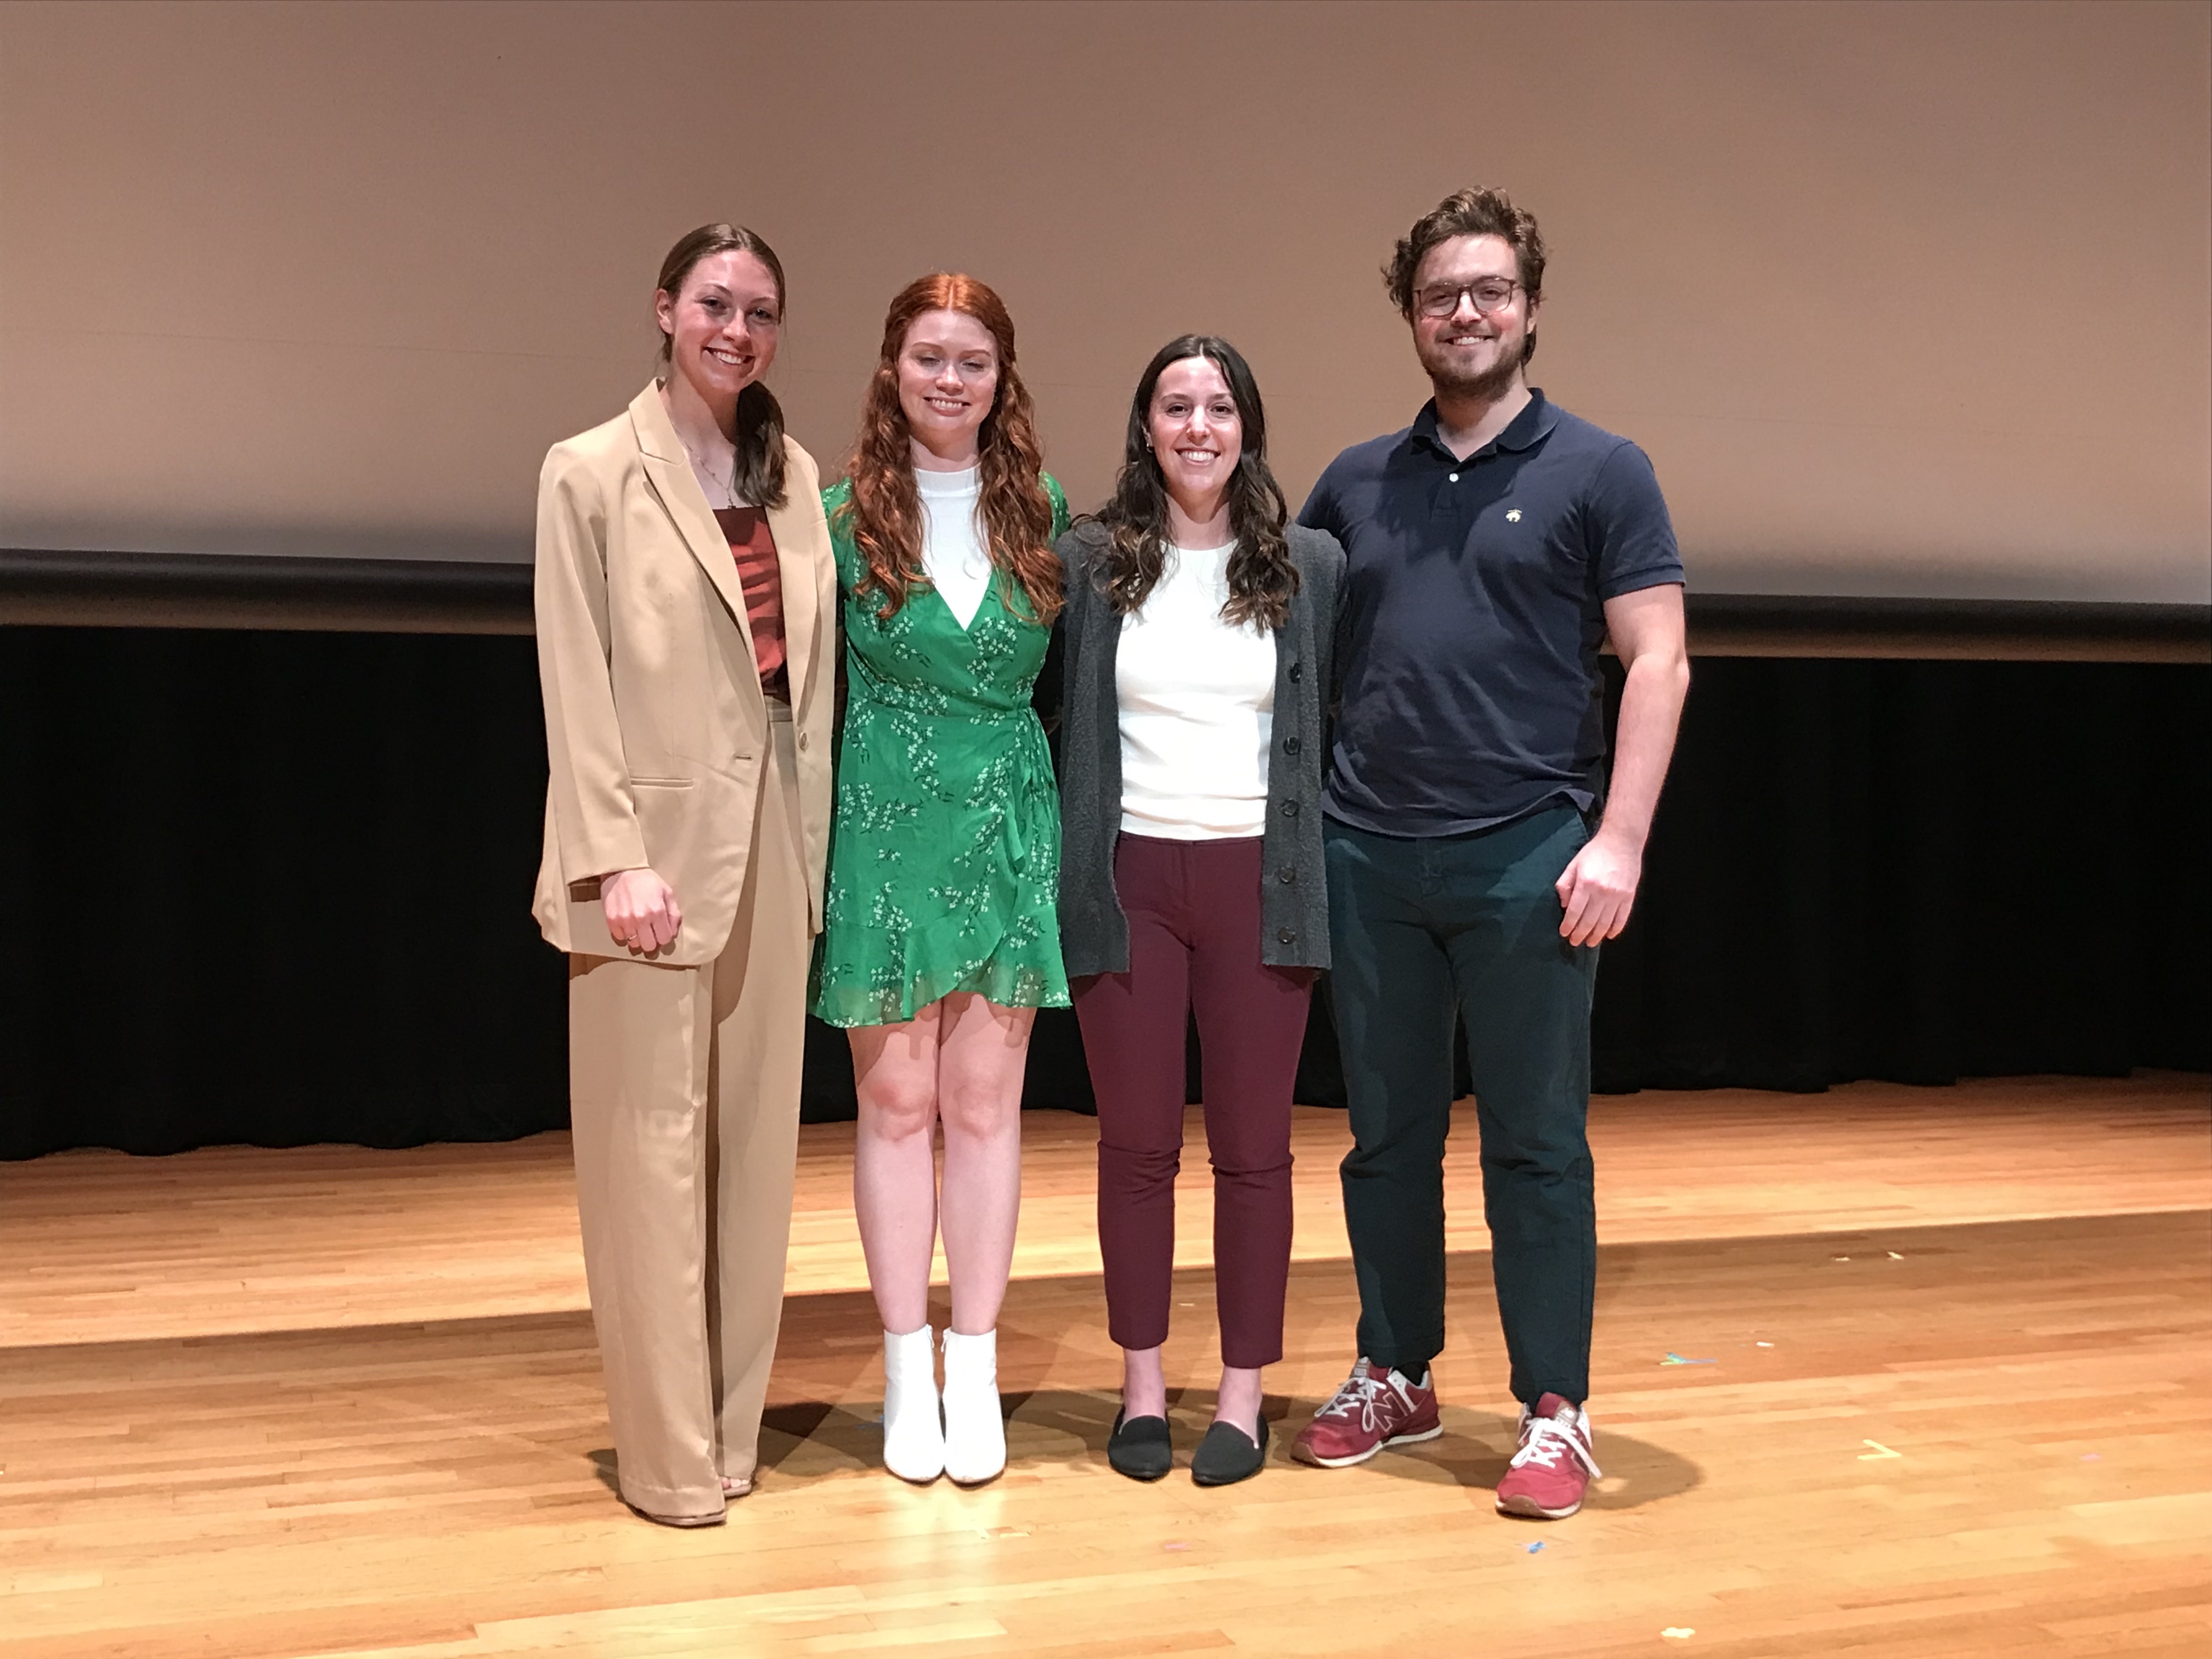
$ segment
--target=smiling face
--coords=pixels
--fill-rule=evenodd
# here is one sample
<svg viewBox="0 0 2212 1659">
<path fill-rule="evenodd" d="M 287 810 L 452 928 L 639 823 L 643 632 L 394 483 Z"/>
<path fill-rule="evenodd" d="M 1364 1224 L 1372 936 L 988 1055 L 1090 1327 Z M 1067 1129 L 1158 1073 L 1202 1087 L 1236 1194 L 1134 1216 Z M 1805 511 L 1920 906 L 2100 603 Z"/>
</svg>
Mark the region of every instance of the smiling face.
<svg viewBox="0 0 2212 1659">
<path fill-rule="evenodd" d="M 1243 422 L 1230 386 L 1219 366 L 1209 357 L 1195 356 L 1178 359 L 1162 370 L 1154 386 L 1146 422 L 1147 436 L 1171 497 L 1194 519 L 1208 519 L 1233 476 L 1242 455 Z"/>
<path fill-rule="evenodd" d="M 915 446 L 917 464 L 965 467 L 976 462 L 978 430 L 994 406 L 1000 373 L 998 350 L 992 334 L 979 319 L 957 311 L 937 310 L 922 313 L 909 325 L 895 366 L 900 404 Z"/>
<path fill-rule="evenodd" d="M 1417 356 L 1440 392 L 1486 398 L 1500 396 L 1521 373 L 1536 307 L 1519 285 L 1519 263 L 1512 245 L 1499 235 L 1455 236 L 1435 246 L 1421 260 L 1412 285 L 1417 305 L 1412 323 Z M 1420 296 L 1453 288 L 1473 289 L 1485 283 L 1514 283 L 1509 299 L 1488 313 L 1478 308 L 1470 295 L 1460 294 L 1449 314 L 1433 317 L 1419 307 Z"/>
<path fill-rule="evenodd" d="M 779 339 L 781 303 L 774 274 L 758 257 L 734 249 L 702 258 L 684 275 L 678 293 L 656 292 L 656 314 L 668 340 L 671 372 L 688 382 L 712 409 L 729 406 L 744 387 L 764 375 L 773 362 Z"/>
</svg>

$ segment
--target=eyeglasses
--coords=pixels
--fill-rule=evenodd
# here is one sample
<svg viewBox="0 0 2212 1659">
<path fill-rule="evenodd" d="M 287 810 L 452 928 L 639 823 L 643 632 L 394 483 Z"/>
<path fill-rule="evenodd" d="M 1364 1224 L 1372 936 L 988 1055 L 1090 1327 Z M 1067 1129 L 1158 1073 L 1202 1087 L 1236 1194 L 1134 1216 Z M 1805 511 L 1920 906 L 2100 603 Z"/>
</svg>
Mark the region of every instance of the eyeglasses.
<svg viewBox="0 0 2212 1659">
<path fill-rule="evenodd" d="M 1471 301 L 1477 312 L 1485 315 L 1496 313 L 1510 304 L 1516 290 L 1525 291 L 1519 282 L 1500 277 L 1486 277 L 1465 284 L 1439 284 L 1419 289 L 1413 297 L 1417 312 L 1429 319 L 1447 319 L 1457 312 L 1462 295 Z"/>
</svg>

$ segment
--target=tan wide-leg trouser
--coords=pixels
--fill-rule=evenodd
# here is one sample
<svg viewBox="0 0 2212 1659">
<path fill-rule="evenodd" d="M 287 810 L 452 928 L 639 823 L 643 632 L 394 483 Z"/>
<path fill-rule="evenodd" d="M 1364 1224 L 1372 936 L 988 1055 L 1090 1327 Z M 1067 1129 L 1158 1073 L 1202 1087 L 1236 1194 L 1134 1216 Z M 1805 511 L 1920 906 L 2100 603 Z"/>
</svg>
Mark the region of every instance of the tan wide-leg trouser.
<svg viewBox="0 0 2212 1659">
<path fill-rule="evenodd" d="M 570 1045 L 573 1139 L 585 1261 L 624 1501 L 654 1516 L 702 1516 L 723 1510 L 720 1476 L 750 1480 L 780 1317 L 793 1200 L 810 936 L 791 723 L 774 718 L 743 899 L 726 950 L 713 963 L 689 968 L 580 954 L 570 958 Z"/>
</svg>

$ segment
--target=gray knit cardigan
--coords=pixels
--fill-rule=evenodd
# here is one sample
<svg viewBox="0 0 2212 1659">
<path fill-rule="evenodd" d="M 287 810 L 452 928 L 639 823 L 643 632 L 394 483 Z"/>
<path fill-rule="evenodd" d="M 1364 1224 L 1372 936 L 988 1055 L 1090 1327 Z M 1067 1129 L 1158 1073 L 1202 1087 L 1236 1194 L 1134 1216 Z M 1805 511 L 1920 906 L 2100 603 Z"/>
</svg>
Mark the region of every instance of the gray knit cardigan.
<svg viewBox="0 0 2212 1659">
<path fill-rule="evenodd" d="M 1103 526 L 1089 520 L 1065 533 L 1055 547 L 1065 567 L 1066 605 L 1060 619 L 1062 695 L 1059 751 L 1062 840 L 1057 906 L 1066 972 L 1071 976 L 1127 970 L 1129 960 L 1128 925 L 1114 886 L 1112 861 L 1122 815 L 1116 665 L 1121 621 L 1097 585 L 1093 572 L 1108 541 Z M 1330 963 L 1321 805 L 1333 672 L 1334 641 L 1346 558 L 1334 537 L 1293 524 L 1285 528 L 1288 549 L 1301 579 L 1284 628 L 1276 631 L 1277 662 L 1268 773 L 1269 804 L 1262 840 L 1261 962 L 1273 965 L 1327 968 Z"/>
</svg>

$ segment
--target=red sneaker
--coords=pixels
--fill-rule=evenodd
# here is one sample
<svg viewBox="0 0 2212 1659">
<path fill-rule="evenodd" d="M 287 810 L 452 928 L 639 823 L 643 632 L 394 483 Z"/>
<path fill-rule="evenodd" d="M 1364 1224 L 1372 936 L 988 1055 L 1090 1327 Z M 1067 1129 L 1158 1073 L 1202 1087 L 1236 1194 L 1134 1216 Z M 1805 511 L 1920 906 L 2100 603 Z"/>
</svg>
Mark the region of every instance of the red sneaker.
<svg viewBox="0 0 2212 1659">
<path fill-rule="evenodd" d="M 1590 1451 L 1590 1420 L 1587 1413 L 1553 1393 L 1542 1395 L 1533 1411 L 1525 1406 L 1521 1413 L 1520 1445 L 1496 1492 L 1496 1507 L 1500 1513 L 1532 1518 L 1559 1519 L 1571 1516 L 1581 1506 L 1589 1480 L 1601 1476 Z"/>
<path fill-rule="evenodd" d="M 1365 1358 L 1358 1359 L 1347 1380 L 1294 1440 L 1292 1455 L 1305 1463 L 1325 1468 L 1344 1467 L 1364 1462 L 1387 1445 L 1424 1442 L 1443 1433 L 1433 1387 L 1419 1384 L 1389 1368 L 1374 1368 Z"/>
</svg>

